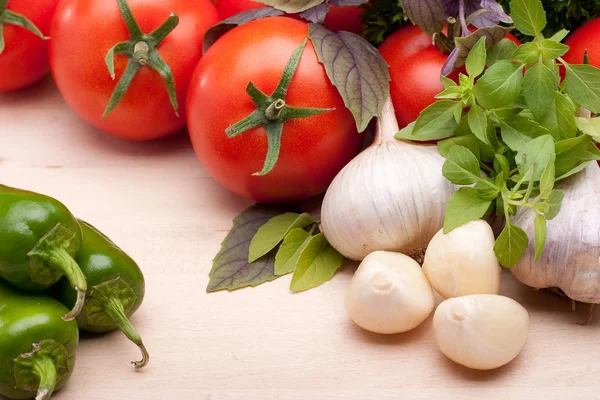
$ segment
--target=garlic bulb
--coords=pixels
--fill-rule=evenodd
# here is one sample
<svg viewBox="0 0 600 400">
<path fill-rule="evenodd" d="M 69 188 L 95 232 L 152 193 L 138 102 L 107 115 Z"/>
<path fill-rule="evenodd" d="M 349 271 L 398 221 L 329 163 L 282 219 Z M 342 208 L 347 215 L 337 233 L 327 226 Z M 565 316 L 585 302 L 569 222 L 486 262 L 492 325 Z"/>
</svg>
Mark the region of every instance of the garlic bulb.
<svg viewBox="0 0 600 400">
<path fill-rule="evenodd" d="M 435 145 L 425 145 L 396 140 L 394 136 L 399 130 L 391 100 L 388 100 L 379 119 L 374 143 L 344 167 L 331 184 L 324 198 L 321 215 L 323 232 L 330 244 L 348 259 L 361 260 L 373 251 L 382 250 L 401 252 L 417 259 L 422 258 L 426 246 L 437 231 L 443 226 L 445 205 L 456 188 L 442 176 L 442 167 L 445 160 Z"/>
<path fill-rule="evenodd" d="M 495 238 L 491 227 L 486 221 L 476 220 L 466 223 L 445 235 L 442 228 L 433 238 L 429 244 L 424 257 L 423 270 L 434 289 L 441 295 L 446 298 L 475 294 L 498 294 L 500 287 L 501 268 L 494 252 Z"/>
<path fill-rule="evenodd" d="M 399 253 L 379 251 L 370 254 L 365 258 L 355 273 L 348 290 L 346 298 L 346 308 L 353 321 L 362 328 L 376 333 L 389 334 L 404 332 L 413 329 L 423 322 L 430 314 L 434 307 L 434 296 L 433 291 L 419 264 L 409 257 Z"/>
<path fill-rule="evenodd" d="M 548 221 L 546 245 L 542 257 L 534 263 L 535 256 L 534 241 L 530 240 L 529 246 L 524 256 L 511 271 L 520 282 L 535 288 L 559 288 L 571 299 L 582 302 L 596 304 L 600 303 L 600 167 L 593 161 L 585 170 L 557 185 L 565 194 L 560 213 L 552 220 Z M 533 221 L 536 215 L 528 209 L 523 209 L 516 217 L 513 222 L 525 230 L 529 237 L 533 238 Z"/>
<path fill-rule="evenodd" d="M 529 315 L 525 308 L 515 301 L 507 297 L 497 295 L 479 294 L 448 299 L 439 305 L 434 315 L 433 324 L 436 343 L 442 352 L 454 362 L 473 369 L 486 370 L 497 368 L 502 366 L 513 360 L 520 352 L 527 341 L 529 322 Z"/>
</svg>

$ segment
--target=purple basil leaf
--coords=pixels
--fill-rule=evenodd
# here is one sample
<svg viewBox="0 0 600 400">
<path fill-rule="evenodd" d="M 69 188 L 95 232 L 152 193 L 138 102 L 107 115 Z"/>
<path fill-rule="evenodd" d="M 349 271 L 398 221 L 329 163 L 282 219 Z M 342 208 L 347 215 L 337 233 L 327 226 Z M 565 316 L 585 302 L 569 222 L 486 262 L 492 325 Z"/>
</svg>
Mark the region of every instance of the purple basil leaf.
<svg viewBox="0 0 600 400">
<path fill-rule="evenodd" d="M 209 47 L 213 45 L 218 39 L 230 30 L 238 26 L 257 19 L 268 17 L 284 15 L 285 13 L 282 11 L 277 10 L 271 7 L 265 7 L 263 8 L 253 9 L 235 15 L 218 23 L 210 28 L 205 34 L 203 40 L 203 52 L 207 51 Z"/>
<path fill-rule="evenodd" d="M 388 65 L 377 50 L 363 38 L 355 34 L 342 31 L 335 33 L 319 24 L 309 24 L 309 37 L 313 44 L 319 60 L 324 66 L 330 81 L 335 85 L 343 99 L 346 106 L 353 114 L 359 132 L 364 131 L 372 118 L 376 116 L 380 116 L 385 102 L 390 95 L 390 77 L 388 69 Z"/>
<path fill-rule="evenodd" d="M 490 10 L 493 15 L 497 18 L 499 22 L 503 22 L 509 24 L 514 23 L 511 17 L 505 13 L 503 6 L 499 4 L 494 0 L 481 0 L 481 6 L 482 8 Z"/>
<path fill-rule="evenodd" d="M 256 1 L 273 7 L 279 10 L 283 11 L 287 13 L 300 13 L 316 6 L 320 4 L 325 2 L 327 0 L 254 0 Z"/>
<path fill-rule="evenodd" d="M 455 38 L 455 40 L 457 55 L 453 65 L 453 69 L 461 67 L 464 64 L 469 53 L 472 48 L 482 36 L 486 36 L 486 40 L 485 44 L 488 49 L 502 40 L 502 39 L 513 29 L 496 25 L 496 26 L 481 28 L 470 34 L 464 37 Z"/>
<path fill-rule="evenodd" d="M 494 0 L 464 0 L 464 15 L 468 16 L 480 10 L 486 10 L 489 12 L 482 13 L 470 22 L 477 28 L 493 26 L 501 22 L 508 23 L 512 23 L 512 19 L 506 14 L 502 6 Z M 442 0 L 445 14 L 445 18 L 451 16 L 457 18 L 460 16 L 460 0 Z"/>
<path fill-rule="evenodd" d="M 428 35 L 432 35 L 443 30 L 445 19 L 444 10 L 442 0 L 400 0 L 403 8 L 406 12 L 411 22 L 420 26 Z"/>
<path fill-rule="evenodd" d="M 324 20 L 328 11 L 331 6 L 332 5 L 328 3 L 324 3 L 309 9 L 301 13 L 300 16 L 304 19 L 310 21 L 314 23 L 323 23 Z"/>
<path fill-rule="evenodd" d="M 458 56 L 458 48 L 454 48 L 448 57 L 442 68 L 441 72 L 443 76 L 447 76 L 449 74 L 454 70 L 454 66 L 457 58 Z"/>
<path fill-rule="evenodd" d="M 214 259 L 212 269 L 209 275 L 210 279 L 206 291 L 211 292 L 222 290 L 233 290 L 250 286 L 256 286 L 262 283 L 279 278 L 274 273 L 275 250 L 252 263 L 248 263 L 249 246 L 258 229 L 273 217 L 291 211 L 298 211 L 295 207 L 274 205 L 258 204 L 246 209 L 233 220 L 233 227 L 221 245 L 221 249 Z"/>
</svg>

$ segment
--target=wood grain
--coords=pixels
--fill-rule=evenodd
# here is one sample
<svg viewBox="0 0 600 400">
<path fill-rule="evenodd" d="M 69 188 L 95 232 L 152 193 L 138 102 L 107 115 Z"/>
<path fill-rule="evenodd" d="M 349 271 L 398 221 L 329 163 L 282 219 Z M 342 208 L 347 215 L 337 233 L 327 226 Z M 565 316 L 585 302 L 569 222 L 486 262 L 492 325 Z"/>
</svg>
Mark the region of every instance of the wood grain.
<svg viewBox="0 0 600 400">
<path fill-rule="evenodd" d="M 76 368 L 70 383 L 54 397 L 59 400 L 142 399 L 261 399 L 481 399 L 552 398 L 597 399 L 600 388 L 600 321 L 584 327 L 575 323 L 586 320 L 589 306 L 579 305 L 573 313 L 570 301 L 521 286 L 508 274 L 503 275 L 503 293 L 521 302 L 531 314 L 530 338 L 522 354 L 507 366 L 492 372 L 473 372 L 452 363 L 441 354 L 434 343 L 430 319 L 414 331 L 403 335 L 381 336 L 365 332 L 353 325 L 343 310 L 344 293 L 356 265 L 348 264 L 333 280 L 317 289 L 296 295 L 288 291 L 290 276 L 258 287 L 234 292 L 205 293 L 211 261 L 231 225 L 231 219 L 250 203 L 223 190 L 204 171 L 195 156 L 185 132 L 166 139 L 148 143 L 123 142 L 90 128 L 67 108 L 50 79 L 19 93 L 0 95 L 0 183 L 49 194 L 63 201 L 74 213 L 98 226 L 138 261 L 147 277 L 147 296 L 144 305 L 132 319 L 151 353 L 150 366 L 137 373 L 128 363 L 138 357 L 137 349 L 118 331 L 102 336 L 83 335 Z"/>
</svg>

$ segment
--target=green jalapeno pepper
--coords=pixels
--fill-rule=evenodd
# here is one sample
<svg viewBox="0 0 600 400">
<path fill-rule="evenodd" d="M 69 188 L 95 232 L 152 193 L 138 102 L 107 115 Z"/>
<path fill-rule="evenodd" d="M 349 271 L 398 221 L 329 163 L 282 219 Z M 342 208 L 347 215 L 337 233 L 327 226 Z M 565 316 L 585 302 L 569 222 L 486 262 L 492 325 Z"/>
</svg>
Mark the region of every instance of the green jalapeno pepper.
<svg viewBox="0 0 600 400">
<path fill-rule="evenodd" d="M 144 277 L 137 263 L 102 233 L 85 221 L 79 220 L 83 235 L 83 243 L 76 259 L 87 280 L 89 288 L 84 306 L 77 320 L 80 329 L 92 332 L 105 332 L 120 328 L 129 339 L 139 347 L 142 353 L 142 359 L 131 363 L 138 369 L 143 367 L 149 362 L 149 356 L 140 336 L 136 331 L 128 319 L 140 306 L 143 300 L 145 289 Z M 53 290 L 52 295 L 67 306 L 71 306 L 76 300 L 76 294 L 69 285 L 67 280 L 62 279 Z"/>
<path fill-rule="evenodd" d="M 87 289 L 85 277 L 74 259 L 81 245 L 81 229 L 77 221 L 65 206 L 53 198 L 40 194 L 0 185 L 0 257 L 0 277 L 25 292 L 39 292 L 44 291 L 59 281 L 62 276 L 66 276 L 78 294 L 72 310 L 63 318 L 70 321 L 75 318 L 83 306 Z"/>
<path fill-rule="evenodd" d="M 75 353 L 79 339 L 78 327 L 75 321 L 65 321 L 61 318 L 68 310 L 56 300 L 42 295 L 26 294 L 10 286 L 6 283 L 0 281 L 0 395 L 13 399 L 31 399 L 44 400 L 50 398 L 53 392 L 61 388 L 67 381 L 72 373 L 75 362 Z"/>
</svg>

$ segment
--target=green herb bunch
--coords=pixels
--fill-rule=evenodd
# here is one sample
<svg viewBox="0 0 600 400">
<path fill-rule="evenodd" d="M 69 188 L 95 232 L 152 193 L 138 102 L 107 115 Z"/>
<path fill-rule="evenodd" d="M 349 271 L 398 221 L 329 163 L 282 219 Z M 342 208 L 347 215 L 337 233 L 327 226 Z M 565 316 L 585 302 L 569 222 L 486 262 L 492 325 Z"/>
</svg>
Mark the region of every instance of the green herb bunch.
<svg viewBox="0 0 600 400">
<path fill-rule="evenodd" d="M 600 154 L 593 141 L 600 141 L 600 118 L 589 118 L 576 116 L 600 113 L 600 69 L 587 65 L 570 65 L 560 58 L 570 49 L 561 42 L 568 33 L 565 29 L 547 39 L 542 33 L 547 25 L 547 17 L 540 0 L 511 0 L 510 8 L 516 29 L 534 39 L 518 47 L 506 38 L 486 51 L 485 37 L 480 38 L 466 59 L 466 75 L 461 73 L 458 83 L 443 77 L 445 90 L 437 96 L 439 100 L 424 110 L 418 119 L 397 134 L 396 138 L 420 141 L 437 140 L 440 151 L 447 159 L 443 167 L 443 175 L 454 184 L 462 186 L 451 198 L 446 209 L 444 232 L 448 233 L 466 222 L 495 214 L 505 217 L 506 224 L 496 243 L 494 250 L 502 265 L 512 268 L 528 248 L 530 237 L 510 220 L 523 208 L 531 208 L 537 213 L 534 222 L 536 261 L 542 256 L 546 235 L 546 223 L 559 213 L 564 193 L 555 187 L 556 183 L 583 170 L 592 160 L 600 160 Z M 566 71 L 566 78 L 561 82 L 560 67 Z"/>
</svg>

